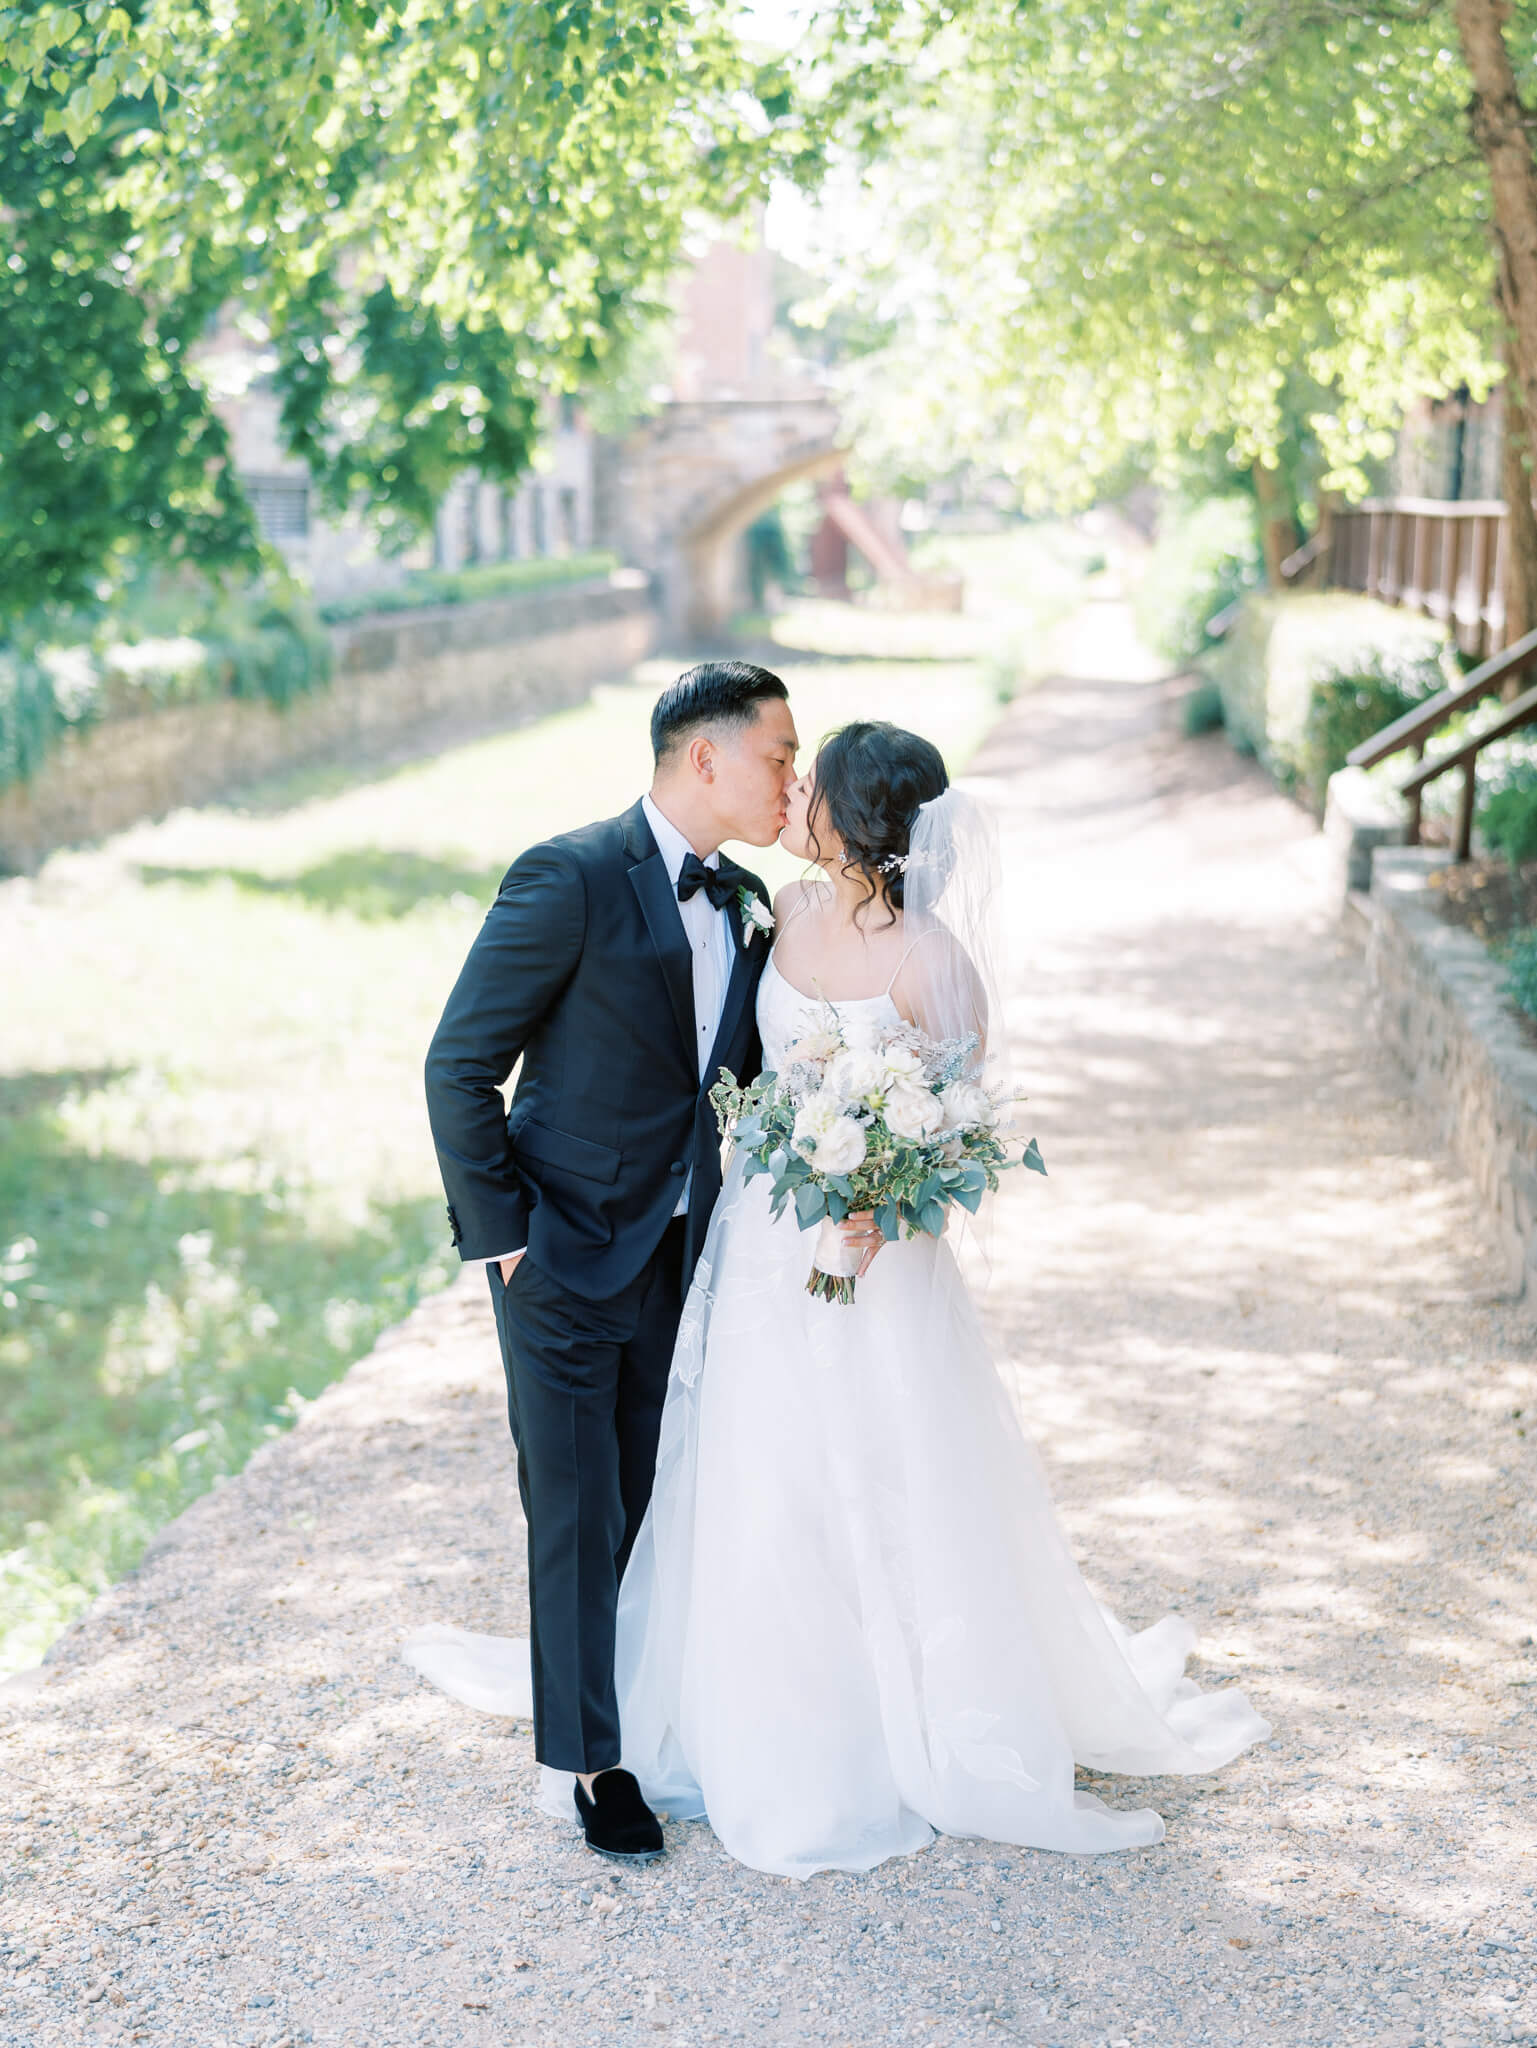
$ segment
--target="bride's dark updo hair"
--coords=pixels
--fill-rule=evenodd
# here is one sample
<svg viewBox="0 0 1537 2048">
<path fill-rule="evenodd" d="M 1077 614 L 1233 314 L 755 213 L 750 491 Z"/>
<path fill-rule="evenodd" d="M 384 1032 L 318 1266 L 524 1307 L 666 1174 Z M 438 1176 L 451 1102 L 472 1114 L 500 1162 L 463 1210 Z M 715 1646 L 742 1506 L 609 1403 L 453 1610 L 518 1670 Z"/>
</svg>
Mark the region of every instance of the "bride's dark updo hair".
<svg viewBox="0 0 1537 2048">
<path fill-rule="evenodd" d="M 930 741 L 887 722 L 853 721 L 824 740 L 815 760 L 813 793 L 806 829 L 820 859 L 819 825 L 834 832 L 844 848 L 845 872 L 857 872 L 868 885 L 871 903 L 883 895 L 893 914 L 904 907 L 903 875 L 900 867 L 883 868 L 882 863 L 905 856 L 919 807 L 944 792 L 950 781 L 941 755 Z"/>
</svg>

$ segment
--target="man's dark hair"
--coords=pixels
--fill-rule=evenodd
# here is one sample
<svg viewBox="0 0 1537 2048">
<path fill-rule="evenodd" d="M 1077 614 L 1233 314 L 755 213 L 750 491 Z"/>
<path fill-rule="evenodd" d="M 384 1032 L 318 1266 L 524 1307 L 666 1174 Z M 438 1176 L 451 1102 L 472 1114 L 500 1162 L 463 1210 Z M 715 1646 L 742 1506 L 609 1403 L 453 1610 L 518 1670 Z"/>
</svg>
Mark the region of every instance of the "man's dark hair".
<svg viewBox="0 0 1537 2048">
<path fill-rule="evenodd" d="M 758 703 L 770 698 L 788 699 L 788 690 L 782 679 L 767 669 L 741 660 L 706 661 L 687 670 L 659 697 L 651 715 L 651 738 L 655 760 L 659 764 L 703 726 L 746 726 L 756 718 Z"/>
</svg>

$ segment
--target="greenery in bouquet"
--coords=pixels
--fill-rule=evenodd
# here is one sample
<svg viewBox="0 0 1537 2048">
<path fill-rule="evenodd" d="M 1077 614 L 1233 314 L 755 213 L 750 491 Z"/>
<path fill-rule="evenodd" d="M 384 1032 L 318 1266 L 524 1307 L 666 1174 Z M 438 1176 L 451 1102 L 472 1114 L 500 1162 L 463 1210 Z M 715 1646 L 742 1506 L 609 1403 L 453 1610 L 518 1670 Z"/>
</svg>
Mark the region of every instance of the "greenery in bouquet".
<svg viewBox="0 0 1537 2048">
<path fill-rule="evenodd" d="M 766 1072 L 744 1087 L 728 1071 L 710 1092 L 721 1129 L 745 1156 L 745 1177 L 772 1175 L 771 1208 L 776 1220 L 792 1201 L 801 1229 L 823 1226 L 807 1291 L 826 1300 L 854 1301 L 854 1276 L 841 1271 L 836 1226 L 853 1213 L 872 1211 L 885 1239 L 943 1232 L 952 1203 L 974 1213 L 1008 1167 L 1022 1165 L 1046 1173 L 1034 1138 L 1016 1152 L 1005 1112 L 1011 1098 L 981 1082 L 981 1046 L 976 1036 L 936 1040 L 907 1024 L 883 1031 L 866 1042 L 849 1044 L 833 1011 L 825 1024 L 792 1045 L 781 1072 Z"/>
</svg>

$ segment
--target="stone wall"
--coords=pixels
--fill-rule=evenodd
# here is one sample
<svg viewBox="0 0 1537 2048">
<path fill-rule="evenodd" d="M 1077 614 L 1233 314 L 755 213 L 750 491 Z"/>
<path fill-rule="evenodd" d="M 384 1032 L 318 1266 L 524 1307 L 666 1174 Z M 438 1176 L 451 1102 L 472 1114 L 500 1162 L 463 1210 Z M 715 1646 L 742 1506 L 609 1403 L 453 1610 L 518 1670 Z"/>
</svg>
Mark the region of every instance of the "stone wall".
<svg viewBox="0 0 1537 2048">
<path fill-rule="evenodd" d="M 1329 778 L 1323 826 L 1341 895 L 1370 891 L 1374 854 L 1381 846 L 1403 846 L 1407 831 L 1407 807 L 1402 799 L 1372 780 L 1363 770 L 1346 766 Z"/>
<path fill-rule="evenodd" d="M 1415 1094 L 1470 1175 L 1497 1221 L 1512 1287 L 1537 1289 L 1537 1048 L 1501 991 L 1502 969 L 1478 939 L 1441 921 L 1429 901 L 1428 876 L 1447 856 L 1430 849 L 1378 847 L 1373 858 L 1367 968 L 1376 1030 L 1408 1071 Z"/>
<path fill-rule="evenodd" d="M 33 781 L 0 791 L 0 870 L 29 870 L 59 846 L 89 841 L 184 805 L 204 802 L 297 766 L 331 760 L 367 762 L 415 751 L 430 751 L 482 732 L 511 726 L 583 700 L 598 680 L 622 677 L 655 643 L 656 617 L 647 587 L 636 578 L 580 584 L 481 602 L 378 615 L 332 628 L 333 680 L 282 710 L 260 701 L 213 700 L 111 718 L 65 740 Z"/>
</svg>

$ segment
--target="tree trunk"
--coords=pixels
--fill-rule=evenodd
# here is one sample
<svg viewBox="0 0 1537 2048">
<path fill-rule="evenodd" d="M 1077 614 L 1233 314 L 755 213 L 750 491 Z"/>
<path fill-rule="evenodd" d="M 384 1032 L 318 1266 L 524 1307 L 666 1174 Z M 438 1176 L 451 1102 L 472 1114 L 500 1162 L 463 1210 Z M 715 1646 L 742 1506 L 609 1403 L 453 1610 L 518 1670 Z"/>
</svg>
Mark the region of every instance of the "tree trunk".
<svg viewBox="0 0 1537 2048">
<path fill-rule="evenodd" d="M 1297 547 L 1297 532 L 1295 518 L 1277 471 L 1257 462 L 1252 465 L 1251 475 L 1259 512 L 1260 534 L 1268 588 L 1278 590 L 1285 587 L 1280 565 Z"/>
<path fill-rule="evenodd" d="M 1336 517 L 1341 500 L 1336 492 L 1320 490 L 1318 494 L 1316 536 L 1320 547 L 1309 576 L 1309 582 L 1313 587 L 1321 589 L 1331 587 L 1333 580 L 1333 555 Z"/>
<path fill-rule="evenodd" d="M 1507 349 L 1507 373 L 1503 390 L 1502 495 L 1506 506 L 1503 587 L 1504 606 L 1503 643 L 1508 645 L 1528 633 L 1537 622 L 1537 514 L 1533 505 L 1533 477 L 1529 411 L 1522 402 L 1523 382 Z M 1508 699 L 1520 693 L 1532 678 L 1514 674 L 1505 683 L 1502 694 Z"/>
<path fill-rule="evenodd" d="M 1506 644 L 1537 624 L 1537 515 L 1533 512 L 1530 422 L 1537 418 L 1537 167 L 1505 36 L 1510 0 L 1455 0 L 1455 13 L 1463 54 L 1475 87 L 1469 112 L 1472 134 L 1485 159 L 1490 181 L 1498 280 L 1497 295 L 1506 330 L 1505 419 L 1503 493 L 1507 509 L 1504 587 Z"/>
</svg>

